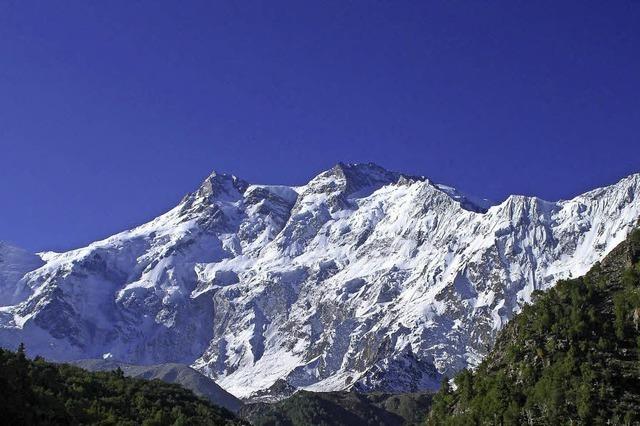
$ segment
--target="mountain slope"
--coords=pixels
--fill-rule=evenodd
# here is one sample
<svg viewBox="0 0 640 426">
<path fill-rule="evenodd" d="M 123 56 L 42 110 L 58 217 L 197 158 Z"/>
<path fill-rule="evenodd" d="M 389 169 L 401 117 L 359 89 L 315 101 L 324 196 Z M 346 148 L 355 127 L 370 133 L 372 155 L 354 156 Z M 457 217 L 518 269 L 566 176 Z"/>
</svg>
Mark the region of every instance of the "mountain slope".
<svg viewBox="0 0 640 426">
<path fill-rule="evenodd" d="M 640 232 L 639 229 L 582 277 L 563 281 L 546 293 L 536 293 L 533 304 L 524 308 L 499 334 L 495 347 L 474 373 L 464 371 L 454 379 L 458 389 L 452 391 L 446 386 L 436 395 L 429 423 L 434 425 L 459 424 L 634 424 L 640 420 Z"/>
<path fill-rule="evenodd" d="M 153 381 L 126 378 L 120 371 L 93 373 L 68 365 L 58 365 L 46 362 L 40 358 L 29 361 L 20 347 L 17 353 L 0 349 L 0 408 L 3 424 L 20 425 L 74 425 L 91 424 L 144 425 L 235 425 L 246 424 L 227 410 L 214 406 L 177 385 L 168 384 L 157 380 Z"/>
<path fill-rule="evenodd" d="M 21 278 L 25 289 L 9 306 L 0 307 L 0 345 L 12 347 L 24 340 L 31 351 L 58 360 L 101 358 L 105 353 L 132 364 L 188 363 L 240 398 L 266 394 L 277 397 L 291 387 L 319 391 L 348 389 L 404 392 L 436 388 L 442 373 L 449 374 L 480 361 L 499 329 L 537 289 L 548 289 L 559 279 L 582 274 L 623 239 L 640 216 L 640 175 L 633 175 L 611 186 L 591 191 L 567 201 L 549 202 L 533 197 L 513 196 L 493 206 L 427 179 L 390 172 L 372 164 L 338 165 L 299 187 L 251 185 L 235 176 L 213 173 L 175 208 L 146 224 L 74 251 L 46 255 L 46 264 Z"/>
<path fill-rule="evenodd" d="M 237 412 L 242 405 L 242 402 L 221 388 L 212 380 L 186 365 L 173 363 L 169 364 L 149 365 L 132 365 L 111 360 L 97 359 L 88 359 L 71 362 L 72 364 L 89 371 L 112 371 L 119 368 L 123 372 L 125 376 L 130 377 L 148 380 L 161 380 L 170 383 L 176 383 L 187 389 L 191 390 L 195 394 L 208 400 L 215 405 L 223 407 L 233 412 Z"/>
<path fill-rule="evenodd" d="M 40 267 L 45 263 L 41 258 L 22 249 L 7 244 L 0 241 L 0 306 L 12 305 L 22 297 L 23 286 L 19 283 L 27 273 Z"/>
</svg>

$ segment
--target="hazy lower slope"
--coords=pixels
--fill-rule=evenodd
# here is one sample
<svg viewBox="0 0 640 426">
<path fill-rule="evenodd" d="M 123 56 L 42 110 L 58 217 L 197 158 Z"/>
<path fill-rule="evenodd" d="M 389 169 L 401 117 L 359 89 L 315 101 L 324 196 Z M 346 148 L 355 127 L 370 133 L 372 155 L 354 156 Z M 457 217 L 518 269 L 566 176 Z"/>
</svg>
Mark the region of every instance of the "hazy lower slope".
<svg viewBox="0 0 640 426">
<path fill-rule="evenodd" d="M 11 347 L 24 340 L 29 350 L 57 360 L 100 358 L 106 353 L 131 364 L 183 363 L 191 365 L 240 398 L 278 389 L 301 388 L 318 391 L 349 389 L 406 392 L 437 387 L 442 373 L 451 374 L 469 364 L 478 364 L 500 329 L 536 289 L 548 289 L 559 279 L 583 274 L 622 240 L 640 216 L 640 175 L 633 175 L 607 187 L 591 191 L 567 201 L 547 202 L 534 197 L 512 196 L 494 206 L 427 179 L 390 172 L 372 164 L 338 165 L 299 187 L 248 184 L 235 176 L 212 173 L 195 192 L 187 195 L 174 209 L 146 224 L 74 251 L 46 254 L 46 264 L 24 275 L 16 285 L 22 289 L 0 312 L 0 345 Z"/>
<path fill-rule="evenodd" d="M 433 425 L 487 424 L 534 424 L 549 425 L 572 424 L 638 424 L 640 419 L 640 235 L 639 229 L 583 277 L 563 281 L 546 293 L 536 294 L 532 305 L 525 307 L 498 336 L 495 347 L 474 373 L 464 371 L 455 378 L 457 389 L 452 391 L 446 386 L 436 395 L 429 423 Z"/>
<path fill-rule="evenodd" d="M 242 402 L 227 392 L 219 386 L 212 380 L 187 365 L 174 363 L 144 366 L 127 364 L 111 360 L 95 359 L 73 361 L 72 364 L 90 371 L 112 371 L 118 368 L 122 370 L 126 377 L 130 377 L 151 380 L 157 379 L 170 383 L 176 383 L 187 389 L 191 390 L 197 395 L 205 398 L 214 404 L 225 408 L 231 411 L 236 412 L 241 408 Z"/>
<path fill-rule="evenodd" d="M 12 425 L 174 425 L 239 425 L 244 423 L 227 410 L 212 405 L 208 401 L 177 385 L 156 380 L 150 381 L 125 377 L 121 371 L 103 372 L 90 372 L 70 365 L 48 363 L 42 359 L 28 360 L 20 349 L 17 353 L 0 349 L 0 410 L 3 424 Z"/>
</svg>

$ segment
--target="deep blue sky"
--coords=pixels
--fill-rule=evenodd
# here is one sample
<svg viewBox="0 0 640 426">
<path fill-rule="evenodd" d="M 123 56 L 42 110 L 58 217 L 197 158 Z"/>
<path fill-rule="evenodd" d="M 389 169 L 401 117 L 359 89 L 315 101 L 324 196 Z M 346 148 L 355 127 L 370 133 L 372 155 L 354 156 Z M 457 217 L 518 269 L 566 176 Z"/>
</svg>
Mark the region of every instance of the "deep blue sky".
<svg viewBox="0 0 640 426">
<path fill-rule="evenodd" d="M 338 162 L 374 161 L 390 169 L 424 175 L 474 194 L 500 199 L 513 192 L 551 199 L 566 198 L 640 170 L 640 1 L 415 1 L 174 2 L 121 1 L 0 1 L 0 238 L 33 250 L 73 248 L 145 221 L 175 205 L 186 192 L 193 190 L 212 169 L 231 172 L 254 183 L 300 184 Z"/>
</svg>

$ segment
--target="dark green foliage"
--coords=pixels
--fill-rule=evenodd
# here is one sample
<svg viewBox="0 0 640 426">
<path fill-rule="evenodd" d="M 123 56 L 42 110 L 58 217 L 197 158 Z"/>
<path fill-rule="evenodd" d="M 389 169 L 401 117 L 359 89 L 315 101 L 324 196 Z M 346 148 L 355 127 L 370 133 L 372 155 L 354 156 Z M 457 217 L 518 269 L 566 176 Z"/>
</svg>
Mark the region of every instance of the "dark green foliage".
<svg viewBox="0 0 640 426">
<path fill-rule="evenodd" d="M 213 406 L 180 386 L 159 381 L 150 381 L 126 378 L 121 370 L 92 373 L 70 365 L 49 363 L 38 357 L 31 361 L 26 358 L 23 344 L 16 353 L 0 349 L 0 409 L 3 424 L 20 425 L 45 424 L 67 424 L 72 425 L 89 424 L 114 425 L 204 425 L 243 424 L 227 410 Z"/>
<path fill-rule="evenodd" d="M 327 426 L 340 425 L 388 425 L 417 424 L 423 421 L 430 404 L 431 394 L 422 393 L 397 394 L 393 395 L 380 393 L 366 394 L 360 394 L 353 392 L 335 392 L 317 393 L 305 391 L 300 391 L 285 400 L 270 404 L 261 403 L 245 405 L 241 410 L 241 414 L 255 426 L 280 425 L 284 426 L 321 425 Z"/>
<path fill-rule="evenodd" d="M 546 293 L 535 291 L 532 304 L 524 307 L 499 335 L 494 348 L 475 373 L 464 370 L 455 377 L 456 391 L 445 386 L 434 396 L 432 408 L 427 423 L 434 425 L 512 425 L 524 424 L 547 425 L 580 424 L 640 424 L 640 231 L 635 231 L 602 262 L 596 265 L 584 277 L 562 281 Z"/>
</svg>

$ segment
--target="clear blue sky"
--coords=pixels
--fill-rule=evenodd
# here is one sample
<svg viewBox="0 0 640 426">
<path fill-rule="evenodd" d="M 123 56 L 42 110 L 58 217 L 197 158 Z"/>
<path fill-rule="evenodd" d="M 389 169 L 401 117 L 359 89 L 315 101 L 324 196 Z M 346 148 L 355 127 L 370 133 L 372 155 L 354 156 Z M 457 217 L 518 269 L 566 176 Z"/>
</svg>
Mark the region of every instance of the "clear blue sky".
<svg viewBox="0 0 640 426">
<path fill-rule="evenodd" d="M 126 1 L 0 1 L 0 238 L 33 250 L 73 248 L 141 223 L 172 207 L 213 169 L 231 172 L 251 182 L 298 184 L 338 162 L 375 162 L 394 170 L 423 175 L 474 194 L 500 200 L 510 193 L 537 195 L 547 199 L 566 198 L 640 170 L 640 1 L 367 1 L 185 1 Z"/>
</svg>

